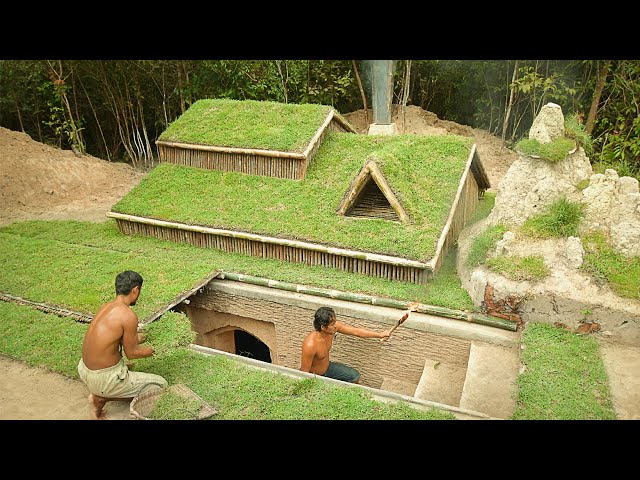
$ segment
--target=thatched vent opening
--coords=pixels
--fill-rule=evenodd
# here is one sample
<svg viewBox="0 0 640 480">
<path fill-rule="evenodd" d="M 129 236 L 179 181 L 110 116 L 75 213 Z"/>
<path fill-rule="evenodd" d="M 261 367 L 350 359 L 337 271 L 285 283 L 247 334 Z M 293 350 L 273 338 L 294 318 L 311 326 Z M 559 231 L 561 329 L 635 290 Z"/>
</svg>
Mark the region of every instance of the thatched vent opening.
<svg viewBox="0 0 640 480">
<path fill-rule="evenodd" d="M 365 218 L 381 218 L 405 223 L 410 221 L 409 217 L 401 203 L 394 193 L 374 159 L 370 159 L 365 164 L 360 172 L 352 182 L 339 205 L 337 212 L 340 215 Z"/>
<path fill-rule="evenodd" d="M 362 189 L 359 194 L 355 199 L 350 209 L 345 212 L 345 216 L 368 218 L 380 218 L 395 221 L 400 221 L 400 219 L 384 194 L 380 189 L 374 180 L 370 177 L 369 181 Z"/>
</svg>

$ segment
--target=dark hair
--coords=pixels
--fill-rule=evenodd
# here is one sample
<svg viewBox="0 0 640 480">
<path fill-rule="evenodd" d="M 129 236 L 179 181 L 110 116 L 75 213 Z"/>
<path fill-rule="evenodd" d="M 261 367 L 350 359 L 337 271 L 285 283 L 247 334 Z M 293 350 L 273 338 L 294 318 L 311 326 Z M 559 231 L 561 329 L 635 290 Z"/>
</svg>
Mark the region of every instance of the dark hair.
<svg viewBox="0 0 640 480">
<path fill-rule="evenodd" d="M 134 271 L 128 270 L 118 274 L 116 277 L 115 284 L 116 295 L 128 295 L 134 287 L 138 286 L 141 287 L 143 283 L 143 279 L 140 274 Z"/>
<path fill-rule="evenodd" d="M 315 312 L 313 325 L 316 331 L 321 331 L 321 326 L 327 327 L 335 317 L 335 312 L 332 308 L 328 307 L 321 307 Z"/>
</svg>

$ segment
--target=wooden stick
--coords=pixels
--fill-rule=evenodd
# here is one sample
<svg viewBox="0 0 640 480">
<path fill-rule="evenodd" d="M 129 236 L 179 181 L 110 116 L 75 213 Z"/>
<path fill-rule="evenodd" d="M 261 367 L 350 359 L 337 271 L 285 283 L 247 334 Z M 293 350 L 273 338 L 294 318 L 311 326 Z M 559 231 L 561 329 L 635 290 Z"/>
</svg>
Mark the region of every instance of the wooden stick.
<svg viewBox="0 0 640 480">
<path fill-rule="evenodd" d="M 416 311 L 419 305 L 419 302 L 412 302 L 408 307 L 403 313 L 403 314 L 398 321 L 390 331 L 389 336 L 381 339 L 381 343 L 382 342 L 388 341 L 392 333 L 406 320 L 411 312 Z"/>
<path fill-rule="evenodd" d="M 196 150 L 217 152 L 242 154 L 251 155 L 255 155 L 302 160 L 307 160 L 306 155 L 302 153 L 271 150 L 234 147 L 227 147 L 195 144 L 157 140 L 156 143 L 157 146 L 163 146 L 191 150 Z"/>
</svg>

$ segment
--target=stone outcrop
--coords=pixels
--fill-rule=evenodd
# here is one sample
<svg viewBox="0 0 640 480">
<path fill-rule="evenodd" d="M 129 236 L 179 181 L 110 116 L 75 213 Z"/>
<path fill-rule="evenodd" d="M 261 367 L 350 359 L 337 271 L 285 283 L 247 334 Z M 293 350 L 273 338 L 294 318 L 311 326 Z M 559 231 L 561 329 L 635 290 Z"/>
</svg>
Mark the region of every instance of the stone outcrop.
<svg viewBox="0 0 640 480">
<path fill-rule="evenodd" d="M 640 194 L 638 181 L 630 177 L 621 177 L 613 170 L 608 170 L 603 174 L 594 174 L 588 158 L 582 148 L 578 147 L 562 160 L 555 163 L 521 154 L 498 184 L 494 208 L 486 219 L 464 230 L 458 240 L 459 249 L 458 270 L 463 286 L 469 293 L 475 305 L 482 307 L 489 284 L 496 301 L 510 297 L 523 299 L 518 312 L 523 321 L 562 322 L 575 331 L 585 323 L 596 322 L 602 326 L 602 334 L 615 337 L 622 342 L 640 345 L 640 299 L 621 298 L 581 269 L 585 253 L 580 237 L 542 240 L 524 237 L 517 229 L 530 217 L 544 212 L 548 206 L 561 197 L 584 204 L 584 217 L 579 228 L 580 236 L 594 230 L 605 233 L 616 250 L 628 256 L 640 256 Z M 539 282 L 513 281 L 482 266 L 471 269 L 466 264 L 467 255 L 474 237 L 488 227 L 501 223 L 511 230 L 506 232 L 489 256 L 504 255 L 523 256 L 540 255 L 552 273 Z M 562 113 L 557 105 L 547 104 L 534 122 L 529 135 L 543 144 L 564 135 L 564 127 L 560 128 Z M 588 186 L 581 191 L 578 185 L 588 179 Z"/>
<path fill-rule="evenodd" d="M 534 139 L 543 144 L 549 143 L 558 138 L 565 137 L 564 118 L 560 105 L 549 103 L 542 107 L 538 115 L 533 122 L 529 132 L 529 139 Z"/>
<path fill-rule="evenodd" d="M 581 227 L 582 231 L 599 230 L 607 234 L 615 249 L 629 256 L 640 256 L 640 199 L 639 182 L 633 177 L 619 177 L 615 170 L 607 169 L 604 174 L 596 174 L 591 176 L 589 186 L 582 191 L 583 201 L 585 205 L 585 217 Z"/>
<path fill-rule="evenodd" d="M 510 226 L 520 226 L 531 216 L 542 213 L 548 206 L 560 197 L 565 196 L 571 201 L 581 201 L 582 195 L 576 186 L 583 180 L 589 179 L 593 172 L 590 162 L 583 149 L 579 148 L 563 160 L 556 163 L 549 162 L 543 159 L 520 154 L 518 158 L 511 166 L 498 185 L 497 189 L 495 205 L 490 215 L 490 224 L 504 223 Z"/>
</svg>

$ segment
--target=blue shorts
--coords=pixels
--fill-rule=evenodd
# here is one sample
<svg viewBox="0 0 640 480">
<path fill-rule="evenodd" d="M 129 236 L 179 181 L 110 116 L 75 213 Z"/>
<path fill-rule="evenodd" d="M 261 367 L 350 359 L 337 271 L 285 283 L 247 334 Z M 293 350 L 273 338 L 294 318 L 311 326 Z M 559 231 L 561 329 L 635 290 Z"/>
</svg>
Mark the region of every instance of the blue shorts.
<svg viewBox="0 0 640 480">
<path fill-rule="evenodd" d="M 359 380 L 360 376 L 359 372 L 353 368 L 338 362 L 333 362 L 329 361 L 329 366 L 326 372 L 322 376 L 335 379 L 353 383 Z"/>
</svg>

